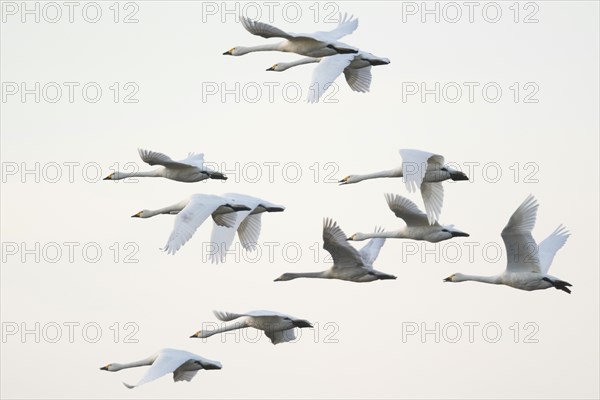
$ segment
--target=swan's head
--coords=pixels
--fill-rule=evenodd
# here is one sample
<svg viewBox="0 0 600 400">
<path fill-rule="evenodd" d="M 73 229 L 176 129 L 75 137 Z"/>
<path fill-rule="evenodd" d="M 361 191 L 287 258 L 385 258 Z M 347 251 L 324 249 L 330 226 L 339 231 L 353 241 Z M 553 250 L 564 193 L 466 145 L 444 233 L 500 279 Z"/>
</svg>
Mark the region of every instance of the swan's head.
<svg viewBox="0 0 600 400">
<path fill-rule="evenodd" d="M 361 233 L 355 233 L 347 238 L 346 240 L 351 241 L 360 241 L 368 239 L 368 238 L 365 234 Z"/>
<path fill-rule="evenodd" d="M 113 364 L 108 364 L 100 368 L 100 370 L 110 371 L 113 372 L 118 371 L 122 369 L 122 365 L 117 363 L 111 363 Z"/>
<path fill-rule="evenodd" d="M 338 182 L 340 185 L 356 183 L 360 181 L 356 175 L 349 175 L 338 181 Z"/>
<path fill-rule="evenodd" d="M 275 282 L 280 281 L 288 281 L 294 279 L 295 279 L 295 275 L 291 273 L 284 273 L 279 277 L 274 280 Z"/>
<path fill-rule="evenodd" d="M 456 274 L 453 274 L 443 280 L 445 282 L 461 282 L 466 280 L 465 276 L 463 274 L 459 273 L 454 273 Z"/>
<path fill-rule="evenodd" d="M 102 180 L 114 180 L 115 178 L 115 173 L 113 173 L 115 172 L 111 173 Z"/>
<path fill-rule="evenodd" d="M 277 63 L 272 66 L 265 71 L 272 71 L 281 72 L 286 70 L 290 68 L 291 64 L 290 63 L 286 63 L 282 62 L 281 63 Z"/>
<path fill-rule="evenodd" d="M 313 328 L 313 326 L 309 321 L 301 319 L 296 319 L 298 320 L 293 320 L 293 324 L 295 327 L 302 328 Z"/>
<path fill-rule="evenodd" d="M 133 218 L 148 218 L 151 216 L 149 210 L 142 210 L 131 216 Z"/>
<path fill-rule="evenodd" d="M 223 53 L 223 55 L 240 56 L 248 53 L 248 52 L 246 47 L 238 46 L 239 47 L 234 47 L 227 51 Z"/>
</svg>

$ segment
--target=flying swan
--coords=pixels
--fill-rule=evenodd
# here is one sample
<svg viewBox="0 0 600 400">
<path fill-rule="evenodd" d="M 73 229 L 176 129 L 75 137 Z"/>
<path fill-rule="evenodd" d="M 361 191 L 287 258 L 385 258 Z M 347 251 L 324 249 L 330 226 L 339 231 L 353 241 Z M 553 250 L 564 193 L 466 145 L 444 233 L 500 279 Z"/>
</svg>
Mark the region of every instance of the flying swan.
<svg viewBox="0 0 600 400">
<path fill-rule="evenodd" d="M 469 179 L 466 174 L 451 167 L 445 165 L 444 157 L 440 155 L 423 151 L 411 149 L 401 149 L 399 152 L 402 158 L 402 164 L 399 168 L 363 175 L 349 175 L 339 181 L 340 185 L 355 183 L 365 180 L 379 178 L 390 178 L 403 177 L 407 188 L 409 192 L 413 192 L 420 187 L 422 197 L 424 202 L 428 220 L 430 224 L 434 224 L 440 217 L 443 202 L 444 190 L 441 182 L 450 179 L 454 181 L 460 181 Z"/>
<path fill-rule="evenodd" d="M 435 243 L 457 237 L 468 237 L 470 234 L 455 229 L 453 225 L 441 225 L 436 221 L 430 225 L 426 215 L 410 200 L 401 196 L 392 194 L 385 194 L 386 201 L 391 211 L 399 218 L 405 221 L 407 225 L 399 230 L 387 232 L 361 233 L 357 233 L 348 238 L 348 240 L 360 241 L 372 238 L 395 238 L 421 240 Z"/>
<path fill-rule="evenodd" d="M 281 62 L 274 65 L 266 70 L 280 72 L 299 65 L 314 63 L 318 63 L 318 66 L 314 69 L 311 83 L 309 87 L 307 101 L 310 103 L 316 103 L 329 87 L 339 76 L 343 71 L 347 83 L 353 91 L 365 93 L 369 91 L 372 78 L 371 71 L 371 66 L 386 65 L 390 63 L 390 59 L 378 57 L 366 52 L 360 51 L 356 54 L 343 54 L 320 58 L 307 57 L 291 62 Z"/>
<path fill-rule="evenodd" d="M 261 218 L 263 213 L 268 212 L 281 212 L 285 210 L 285 207 L 271 203 L 265 200 L 247 195 L 235 193 L 225 193 L 224 197 L 233 199 L 237 203 L 243 204 L 249 208 L 249 210 L 237 212 L 235 215 L 236 219 L 234 223 L 231 227 L 220 225 L 215 222 L 213 228 L 211 236 L 211 241 L 212 248 L 209 257 L 213 263 L 225 262 L 226 254 L 232 243 L 237 232 L 240 241 L 244 249 L 251 251 L 255 249 L 261 230 Z"/>
<path fill-rule="evenodd" d="M 174 254 L 193 236 L 195 232 L 210 215 L 216 224 L 229 227 L 234 226 L 236 219 L 235 213 L 238 211 L 251 210 L 246 205 L 236 203 L 234 199 L 226 198 L 221 196 L 204 194 L 195 194 L 176 204 L 155 210 L 143 210 L 131 216 L 141 218 L 149 218 L 161 214 L 166 214 L 177 215 L 175 221 L 174 228 L 163 250 L 170 254 Z"/>
<path fill-rule="evenodd" d="M 277 312 L 260 310 L 261 311 L 251 311 L 243 314 L 239 314 L 227 312 L 214 311 L 214 315 L 220 320 L 225 322 L 229 321 L 238 320 L 234 323 L 214 330 L 199 331 L 189 337 L 194 338 L 207 338 L 213 335 L 233 330 L 251 327 L 263 331 L 273 344 L 277 344 L 295 340 L 294 328 L 312 328 L 312 324 L 308 321 Z"/>
<path fill-rule="evenodd" d="M 265 51 L 272 51 L 291 52 L 310 57 L 324 57 L 338 54 L 357 53 L 358 49 L 336 41 L 353 32 L 358 26 L 358 20 L 350 17 L 340 15 L 340 20 L 338 26 L 334 29 L 328 32 L 323 31 L 307 34 L 301 34 L 289 33 L 268 24 L 252 20 L 240 15 L 241 22 L 244 28 L 251 34 L 265 38 L 281 38 L 286 39 L 281 42 L 250 47 L 237 46 L 223 53 L 223 55 L 241 56 L 252 52 Z"/>
<path fill-rule="evenodd" d="M 505 271 L 498 275 L 492 276 L 475 276 L 456 273 L 443 280 L 447 282 L 453 282 L 474 281 L 492 284 L 500 284 L 527 291 L 540 290 L 552 287 L 570 294 L 570 288 L 571 284 L 548 274 L 549 269 L 556 253 L 566 242 L 570 234 L 566 228 L 561 225 L 549 236 L 538 245 L 536 243 L 531 233 L 536 221 L 538 203 L 533 196 L 529 195 L 513 214 L 501 234 L 507 250 L 507 266 Z"/>
<path fill-rule="evenodd" d="M 336 279 L 357 282 L 369 282 L 377 280 L 396 279 L 396 277 L 373 269 L 373 264 L 379 254 L 381 248 L 385 242 L 384 238 L 371 239 L 359 252 L 347 242 L 346 236 L 337 223 L 330 219 L 326 218 L 323 223 L 323 248 L 331 254 L 334 264 L 330 269 L 320 272 L 296 273 L 285 273 L 274 281 L 287 281 L 298 278 L 313 278 Z M 384 230 L 380 228 L 376 228 L 375 232 L 379 233 Z"/>
<path fill-rule="evenodd" d="M 222 369 L 221 362 L 210 360 L 189 352 L 175 349 L 163 349 L 153 355 L 140 361 L 123 364 L 115 363 L 111 363 L 99 369 L 113 372 L 125 369 L 151 365 L 151 367 L 140 381 L 135 385 L 130 385 L 123 382 L 126 387 L 131 389 L 159 378 L 169 373 L 173 373 L 173 378 L 175 382 L 182 381 L 191 381 L 199 370 L 206 369 L 204 370 Z"/>
<path fill-rule="evenodd" d="M 227 180 L 227 176 L 204 165 L 204 153 L 189 153 L 188 157 L 179 161 L 175 161 L 165 154 L 142 149 L 138 149 L 138 153 L 143 161 L 151 166 L 160 165 L 160 167 L 151 171 L 131 172 L 113 172 L 103 179 L 106 180 L 119 180 L 131 177 L 163 177 L 172 180 L 182 182 L 197 182 L 209 179 Z"/>
</svg>

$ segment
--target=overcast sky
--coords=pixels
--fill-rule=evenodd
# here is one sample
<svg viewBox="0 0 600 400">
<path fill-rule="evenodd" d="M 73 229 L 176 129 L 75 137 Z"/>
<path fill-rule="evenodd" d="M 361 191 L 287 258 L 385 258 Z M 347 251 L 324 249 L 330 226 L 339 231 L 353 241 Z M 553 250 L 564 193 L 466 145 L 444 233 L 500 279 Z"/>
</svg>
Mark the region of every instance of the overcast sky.
<svg viewBox="0 0 600 400">
<path fill-rule="evenodd" d="M 184 2 L 79 3 L 75 5 L 36 3 L 3 2 L 1 27 L 2 139 L 1 394 L 3 398 L 303 398 L 310 397 L 447 398 L 466 397 L 597 398 L 599 394 L 599 262 L 598 251 L 599 11 L 598 2 L 475 3 L 426 3 L 433 14 L 424 13 L 422 2 L 256 3 Z M 399 279 L 362 284 L 322 280 L 272 281 L 283 272 L 320 271 L 331 266 L 322 247 L 322 218 L 332 217 L 348 235 L 372 230 L 376 224 L 392 230 L 403 225 L 386 206 L 384 192 L 399 193 L 423 206 L 419 195 L 408 193 L 400 179 L 376 180 L 341 187 L 335 182 L 349 174 L 374 172 L 400 166 L 399 148 L 415 148 L 438 153 L 468 173 L 471 182 L 447 182 L 441 219 L 472 235 L 436 245 L 388 239 L 374 267 Z M 267 43 L 247 33 L 235 18 L 241 12 L 295 33 L 334 29 L 338 10 L 360 17 L 359 29 L 342 41 L 391 60 L 391 65 L 374 67 L 370 94 L 353 93 L 341 77 L 319 105 L 304 103 L 314 64 L 278 73 L 265 71 L 270 65 L 302 56 L 269 52 L 233 57 L 221 56 L 229 48 Z M 244 192 L 286 206 L 286 212 L 264 215 L 258 254 L 241 252 L 237 239 L 225 264 L 210 265 L 206 252 L 212 226 L 208 221 L 174 257 L 160 251 L 171 231 L 174 217 L 165 215 L 146 220 L 129 218 L 138 211 L 171 205 L 194 193 Z M 533 236 L 540 242 L 562 222 L 573 234 L 555 258 L 550 273 L 573 284 L 571 295 L 553 289 L 531 292 L 475 283 L 448 284 L 441 280 L 454 272 L 483 275 L 499 274 L 507 265 L 500 233 L 517 206 L 532 192 L 541 204 Z M 201 340 L 188 337 L 215 320 L 212 309 L 236 312 L 268 308 L 315 322 L 315 329 L 302 329 L 299 341 L 275 346 L 252 331 Z M 148 178 L 129 183 L 100 180 L 114 170 L 150 169 L 138 158 L 137 147 L 160 151 L 178 159 L 199 151 L 230 179 L 191 184 Z M 193 381 L 174 384 L 170 375 L 129 392 L 120 382 L 137 383 L 146 367 L 111 373 L 97 369 L 107 363 L 136 361 L 166 347 L 183 349 L 223 363 L 221 371 L 201 371 Z"/>
</svg>

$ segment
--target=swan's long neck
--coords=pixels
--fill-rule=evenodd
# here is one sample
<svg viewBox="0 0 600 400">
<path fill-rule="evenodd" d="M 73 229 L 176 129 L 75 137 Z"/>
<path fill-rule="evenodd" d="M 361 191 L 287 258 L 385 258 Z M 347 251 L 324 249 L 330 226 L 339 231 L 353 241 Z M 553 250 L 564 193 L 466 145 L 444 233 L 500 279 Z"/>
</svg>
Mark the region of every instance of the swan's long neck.
<svg viewBox="0 0 600 400">
<path fill-rule="evenodd" d="M 458 282 L 467 281 L 474 281 L 486 283 L 491 284 L 501 284 L 503 283 L 501 278 L 502 277 L 498 275 L 492 276 L 486 276 L 468 275 L 462 274 L 462 275 L 458 281 L 457 279 Z"/>
<path fill-rule="evenodd" d="M 161 214 L 176 214 L 183 210 L 187 204 L 185 203 L 178 203 L 173 205 L 162 208 L 155 210 L 149 210 L 145 216 L 147 218 L 148 218 Z"/>
<path fill-rule="evenodd" d="M 298 60 L 287 63 L 280 63 L 280 65 L 284 64 L 286 68 L 285 69 L 285 70 L 301 65 L 320 62 L 321 59 L 319 58 L 306 57 Z"/>
<path fill-rule="evenodd" d="M 404 229 L 399 229 L 401 230 L 391 231 L 378 232 L 368 233 L 362 233 L 359 235 L 361 240 L 365 240 L 375 238 L 410 238 L 406 233 Z"/>
<path fill-rule="evenodd" d="M 289 281 L 290 280 L 298 278 L 321 278 L 328 279 L 329 277 L 327 273 L 327 271 L 323 271 L 319 272 L 314 272 L 292 273 L 287 273 L 286 275 Z"/>
<path fill-rule="evenodd" d="M 116 172 L 113 176 L 113 180 L 119 180 L 128 178 L 133 177 L 158 177 L 162 176 L 160 172 L 164 169 L 162 168 L 158 168 L 150 171 L 124 172 L 119 172 L 121 171 Z"/>
<path fill-rule="evenodd" d="M 202 331 L 200 336 L 198 337 L 203 338 L 207 338 L 216 334 L 218 334 L 230 331 L 244 328 L 248 326 L 246 322 L 245 321 L 241 321 L 224 326 L 223 326 L 214 330 L 210 330 Z"/>
<path fill-rule="evenodd" d="M 279 42 L 279 43 L 268 44 L 248 47 L 243 47 L 245 48 L 240 49 L 240 54 L 238 55 L 241 55 L 253 52 L 270 51 L 284 51 L 281 47 L 281 46 L 283 42 Z"/>
<path fill-rule="evenodd" d="M 115 371 L 121 370 L 122 369 L 133 368 L 137 367 L 144 366 L 152 365 L 156 359 L 156 356 L 152 356 L 142 360 L 129 363 L 122 364 L 118 364 L 114 365 L 115 367 Z"/>
<path fill-rule="evenodd" d="M 389 170 L 381 171 L 368 174 L 360 175 L 354 175 L 352 181 L 355 182 L 359 182 L 364 180 L 381 178 L 385 178 L 402 177 L 403 175 L 401 167 Z"/>
</svg>

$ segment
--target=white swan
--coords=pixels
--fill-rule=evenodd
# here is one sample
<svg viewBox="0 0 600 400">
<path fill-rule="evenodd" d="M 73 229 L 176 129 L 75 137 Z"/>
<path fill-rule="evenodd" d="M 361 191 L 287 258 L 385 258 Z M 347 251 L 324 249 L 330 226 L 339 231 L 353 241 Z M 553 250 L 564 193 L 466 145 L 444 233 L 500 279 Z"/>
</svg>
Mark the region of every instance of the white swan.
<svg viewBox="0 0 600 400">
<path fill-rule="evenodd" d="M 235 193 L 225 193 L 224 197 L 233 199 L 237 203 L 244 204 L 250 210 L 237 212 L 235 223 L 230 227 L 225 226 L 215 223 L 212 230 L 211 239 L 212 250 L 209 256 L 213 263 L 225 262 L 226 254 L 232 243 L 237 231 L 239 239 L 244 249 L 250 251 L 254 250 L 260 234 L 262 213 L 269 212 L 281 212 L 285 210 L 285 207 L 271 203 L 262 199 L 246 195 Z"/>
<path fill-rule="evenodd" d="M 527 291 L 546 289 L 552 287 L 570 293 L 571 284 L 548 274 L 550 266 L 556 253 L 566 242 L 570 234 L 566 228 L 561 225 L 548 237 L 538 245 L 536 243 L 531 233 L 536 221 L 538 203 L 531 194 L 517 209 L 510 218 L 501 235 L 507 250 L 507 266 L 504 272 L 495 276 L 475 276 L 456 273 L 443 280 L 447 282 L 475 281 L 493 284 L 500 284 Z"/>
<path fill-rule="evenodd" d="M 294 328 L 313 328 L 312 324 L 308 321 L 303 319 L 299 319 L 288 315 L 272 311 L 259 310 L 241 314 L 226 312 L 214 311 L 214 315 L 221 321 L 230 321 L 237 320 L 235 323 L 215 330 L 207 331 L 199 331 L 189 337 L 194 338 L 207 338 L 216 334 L 238 329 L 250 327 L 264 331 L 266 336 L 270 339 L 273 344 L 283 343 L 295 340 Z"/>
<path fill-rule="evenodd" d="M 377 280 L 396 279 L 396 277 L 373 269 L 373 264 L 386 240 L 382 238 L 373 239 L 359 251 L 358 251 L 347 242 L 346 236 L 337 223 L 326 217 L 323 224 L 323 248 L 329 252 L 332 256 L 334 265 L 328 270 L 320 272 L 298 273 L 285 273 L 274 281 L 287 281 L 298 278 L 313 278 L 336 279 L 357 282 L 369 282 Z M 380 228 L 376 228 L 375 232 L 379 233 L 384 230 Z"/>
<path fill-rule="evenodd" d="M 395 238 L 421 240 L 434 243 L 450 239 L 454 237 L 468 237 L 470 234 L 455 229 L 453 225 L 440 225 L 436 220 L 433 224 L 429 224 L 427 216 L 410 200 L 398 195 L 384 194 L 389 207 L 397 217 L 405 221 L 407 225 L 400 230 L 388 232 L 362 233 L 356 233 L 347 239 L 358 241 L 373 238 Z"/>
<path fill-rule="evenodd" d="M 111 363 L 99 369 L 113 372 L 128 368 L 132 368 L 151 365 L 151 367 L 140 381 L 135 385 L 131 385 L 123 383 L 127 388 L 131 389 L 159 378 L 169 373 L 173 373 L 173 378 L 175 382 L 182 381 L 191 381 L 198 371 L 203 369 L 208 370 L 219 369 L 223 368 L 220 362 L 210 360 L 189 352 L 175 349 L 163 349 L 153 355 L 140 361 L 123 364 L 115 363 Z"/>
<path fill-rule="evenodd" d="M 231 227 L 235 224 L 236 218 L 235 212 L 239 211 L 250 210 L 250 208 L 243 204 L 237 204 L 234 199 L 231 199 L 220 196 L 204 194 L 195 194 L 176 204 L 155 210 L 142 210 L 131 217 L 148 218 L 161 214 L 166 214 L 177 215 L 175 221 L 174 228 L 163 250 L 170 254 L 175 254 L 193 235 L 199 226 L 211 215 L 216 224 L 223 226 Z"/>
<path fill-rule="evenodd" d="M 311 83 L 309 87 L 307 101 L 310 103 L 316 103 L 329 87 L 343 71 L 347 83 L 353 91 L 365 93 L 369 91 L 372 78 L 371 71 L 371 66 L 386 65 L 390 63 L 390 59 L 377 57 L 367 52 L 360 51 L 356 54 L 343 54 L 320 58 L 307 57 L 293 62 L 281 62 L 274 65 L 266 71 L 280 72 L 296 66 L 312 63 L 320 64 L 314 69 Z"/>
<path fill-rule="evenodd" d="M 442 182 L 449 179 L 456 181 L 469 180 L 466 174 L 451 167 L 445 165 L 444 157 L 440 155 L 423 151 L 411 149 L 401 149 L 399 152 L 402 158 L 402 164 L 399 168 L 363 175 L 349 175 L 338 182 L 342 185 L 347 184 L 356 183 L 364 180 L 378 178 L 390 178 L 403 177 L 407 188 L 409 192 L 413 192 L 420 187 L 421 193 L 425 206 L 429 223 L 432 224 L 439 219 L 441 212 L 443 201 L 444 192 Z"/>
<path fill-rule="evenodd" d="M 197 182 L 208 179 L 212 179 L 227 180 L 225 175 L 210 168 L 204 165 L 204 153 L 189 153 L 188 157 L 179 161 L 175 161 L 165 154 L 142 149 L 138 149 L 138 153 L 143 161 L 151 166 L 158 165 L 162 166 L 152 171 L 130 172 L 113 172 L 103 179 L 106 180 L 118 180 L 133 177 L 162 177 L 181 182 Z"/>
<path fill-rule="evenodd" d="M 340 20 L 338 25 L 335 29 L 326 32 L 322 31 L 308 34 L 301 34 L 289 33 L 268 24 L 252 20 L 243 16 L 240 17 L 242 25 L 249 33 L 266 38 L 282 38 L 286 40 L 277 43 L 248 47 L 237 46 L 223 53 L 223 55 L 241 56 L 252 52 L 265 51 L 272 51 L 291 52 L 310 57 L 324 57 L 336 54 L 356 53 L 358 49 L 336 41 L 353 32 L 358 26 L 358 20 L 340 14 Z"/>
</svg>

